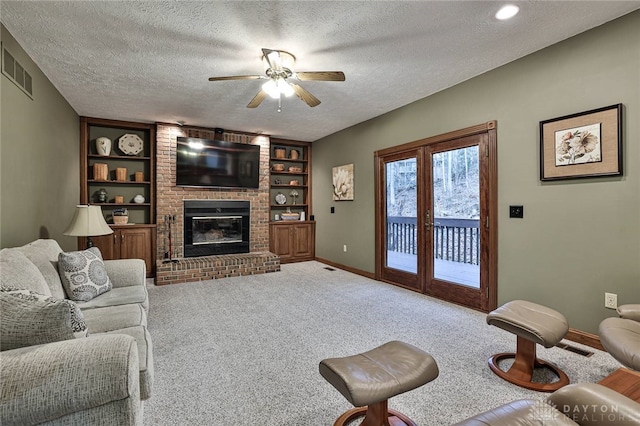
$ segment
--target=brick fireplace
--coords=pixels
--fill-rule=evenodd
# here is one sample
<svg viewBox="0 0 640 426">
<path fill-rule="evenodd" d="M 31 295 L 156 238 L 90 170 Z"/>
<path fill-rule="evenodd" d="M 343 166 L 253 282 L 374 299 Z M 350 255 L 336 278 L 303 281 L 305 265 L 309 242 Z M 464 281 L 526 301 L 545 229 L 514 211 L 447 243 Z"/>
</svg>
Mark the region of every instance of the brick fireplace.
<svg viewBox="0 0 640 426">
<path fill-rule="evenodd" d="M 226 132 L 218 134 L 212 129 L 207 129 L 158 123 L 156 133 L 156 197 L 157 227 L 156 284 L 161 285 L 278 271 L 280 267 L 279 257 L 269 252 L 269 137 L 265 136 Z M 220 139 L 232 142 L 260 145 L 260 183 L 258 189 L 206 189 L 175 186 L 175 164 L 177 137 L 190 137 L 208 139 Z M 184 201 L 201 200 L 241 201 L 250 202 L 249 229 L 250 237 L 248 253 L 226 254 L 208 256 L 186 257 L 184 251 Z M 166 257 L 169 252 L 169 231 L 171 231 L 171 262 Z"/>
</svg>

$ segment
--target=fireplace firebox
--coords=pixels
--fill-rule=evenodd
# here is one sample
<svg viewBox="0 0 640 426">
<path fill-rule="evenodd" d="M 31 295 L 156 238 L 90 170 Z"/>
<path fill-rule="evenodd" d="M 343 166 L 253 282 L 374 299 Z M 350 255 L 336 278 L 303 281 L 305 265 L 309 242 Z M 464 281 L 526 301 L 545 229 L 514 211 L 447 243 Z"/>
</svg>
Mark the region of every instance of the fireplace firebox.
<svg viewBox="0 0 640 426">
<path fill-rule="evenodd" d="M 249 241 L 250 233 L 250 201 L 189 200 L 185 200 L 184 205 L 184 257 L 191 257 L 241 253 L 250 253 Z"/>
</svg>

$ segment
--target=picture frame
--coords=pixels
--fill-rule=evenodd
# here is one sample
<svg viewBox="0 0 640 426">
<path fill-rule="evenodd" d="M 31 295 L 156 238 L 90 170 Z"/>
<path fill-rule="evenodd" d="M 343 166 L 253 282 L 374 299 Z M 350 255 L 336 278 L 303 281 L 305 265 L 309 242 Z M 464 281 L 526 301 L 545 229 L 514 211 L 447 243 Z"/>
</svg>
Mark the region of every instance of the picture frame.
<svg viewBox="0 0 640 426">
<path fill-rule="evenodd" d="M 622 139 L 622 103 L 539 122 L 540 140 L 540 181 L 548 181 L 611 176 L 621 176 L 623 172 Z"/>
<path fill-rule="evenodd" d="M 350 201 L 354 200 L 354 164 L 352 163 L 341 166 L 332 167 L 333 201 Z"/>
</svg>

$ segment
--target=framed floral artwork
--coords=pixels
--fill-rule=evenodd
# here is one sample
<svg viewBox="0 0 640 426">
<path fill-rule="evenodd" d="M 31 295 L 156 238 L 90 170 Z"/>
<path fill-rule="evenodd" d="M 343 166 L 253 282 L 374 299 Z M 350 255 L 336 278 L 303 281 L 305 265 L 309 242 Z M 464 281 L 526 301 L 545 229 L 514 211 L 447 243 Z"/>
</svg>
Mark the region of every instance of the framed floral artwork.
<svg viewBox="0 0 640 426">
<path fill-rule="evenodd" d="M 341 166 L 333 167 L 332 171 L 333 191 L 333 200 L 335 201 L 354 200 L 354 163 Z"/>
<path fill-rule="evenodd" d="M 552 119 L 540 122 L 540 179 L 544 181 L 622 175 L 622 103 L 610 106 Z"/>
</svg>

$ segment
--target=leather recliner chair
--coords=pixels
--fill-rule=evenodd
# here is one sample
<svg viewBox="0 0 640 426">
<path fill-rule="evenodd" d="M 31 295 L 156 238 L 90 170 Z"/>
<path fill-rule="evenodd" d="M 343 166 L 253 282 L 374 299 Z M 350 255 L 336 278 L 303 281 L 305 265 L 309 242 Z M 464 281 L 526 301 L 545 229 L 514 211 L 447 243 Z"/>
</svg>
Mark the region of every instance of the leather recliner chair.
<svg viewBox="0 0 640 426">
<path fill-rule="evenodd" d="M 599 326 L 600 340 L 602 344 L 609 354 L 626 367 L 636 371 L 640 371 L 640 304 L 620 305 L 617 309 L 619 317 L 608 318 L 602 321 Z"/>
<path fill-rule="evenodd" d="M 590 383 L 568 385 L 556 391 L 543 400 L 517 400 L 472 417 L 453 426 L 502 426 L 525 425 L 566 426 L 640 426 L 640 403 L 633 400 L 602 385 Z"/>
</svg>

